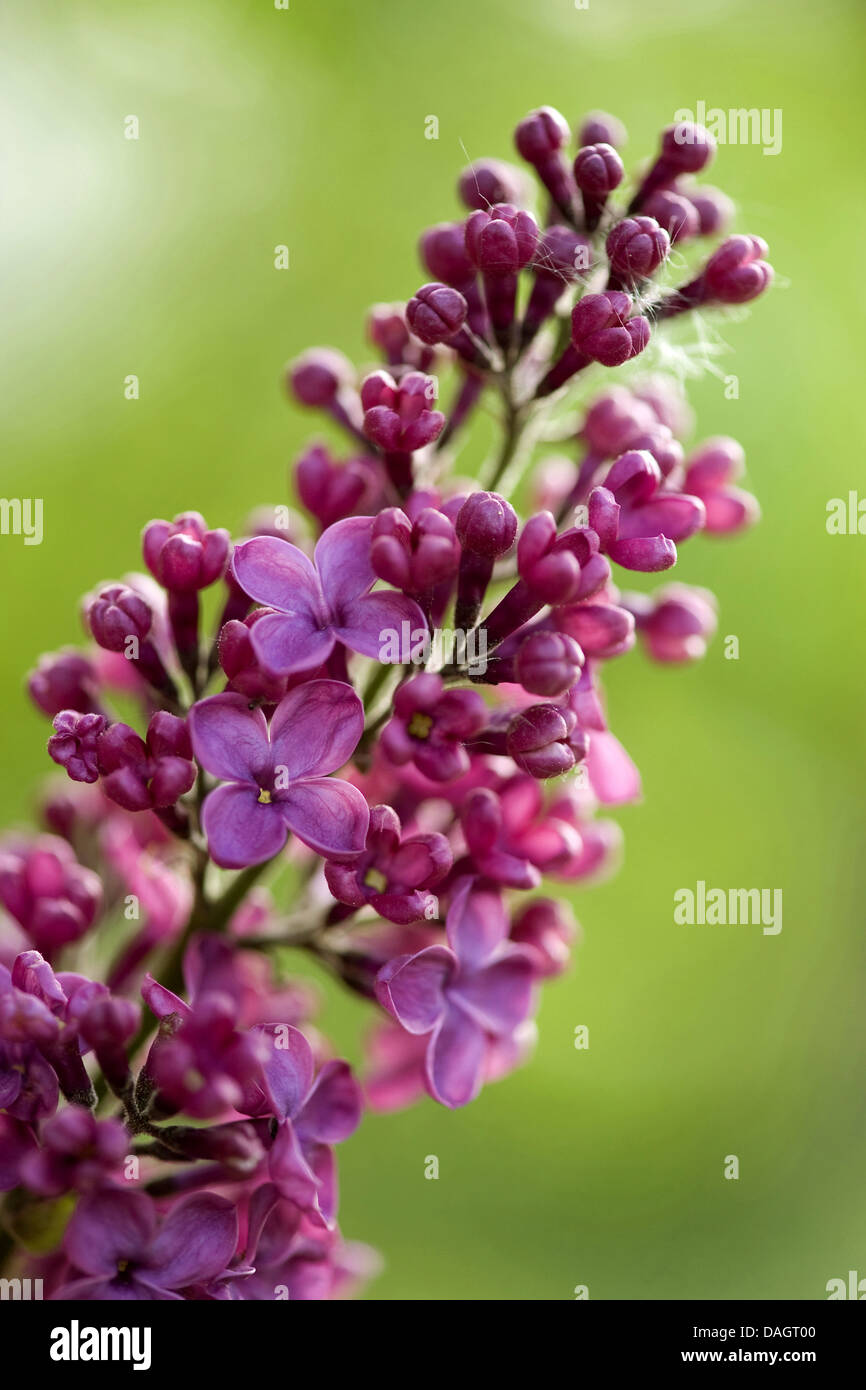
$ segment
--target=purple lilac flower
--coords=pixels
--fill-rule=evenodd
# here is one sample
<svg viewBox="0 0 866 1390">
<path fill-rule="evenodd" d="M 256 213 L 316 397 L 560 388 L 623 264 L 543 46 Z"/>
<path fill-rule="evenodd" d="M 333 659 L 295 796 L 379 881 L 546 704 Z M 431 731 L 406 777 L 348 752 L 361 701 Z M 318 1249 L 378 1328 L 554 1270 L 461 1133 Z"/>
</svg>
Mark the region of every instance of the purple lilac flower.
<svg viewBox="0 0 866 1390">
<path fill-rule="evenodd" d="M 252 1116 L 267 1115 L 277 1117 L 277 1130 L 267 1159 L 270 1179 L 280 1196 L 295 1203 L 320 1225 L 331 1226 L 337 1210 L 337 1184 L 333 1145 L 351 1136 L 360 1122 L 362 1099 L 361 1089 L 345 1061 L 327 1061 L 316 1076 L 313 1052 L 302 1032 L 286 1024 L 255 1030 L 267 1044 L 262 1083 L 251 1083 L 238 1108 Z"/>
<path fill-rule="evenodd" d="M 486 1057 L 491 1040 L 508 1038 L 529 1015 L 533 1004 L 533 970 L 530 957 L 520 948 L 507 943 L 509 921 L 500 894 L 478 887 L 469 879 L 456 889 L 446 922 L 448 946 L 433 946 L 413 956 L 398 956 L 378 975 L 377 994 L 381 1004 L 412 1034 L 430 1035 L 426 1057 L 425 1081 L 433 1098 L 452 1109 L 464 1105 L 476 1097 L 483 1082 Z"/>
<path fill-rule="evenodd" d="M 451 867 L 453 857 L 449 843 L 442 834 L 432 833 L 404 836 L 399 819 L 393 809 L 387 806 L 372 807 L 365 849 L 358 858 L 347 863 L 327 862 L 325 868 L 326 880 L 333 895 L 339 902 L 356 909 L 368 904 L 382 917 L 397 924 L 406 924 L 437 914 L 437 900 L 428 890 L 441 880 Z"/>
<path fill-rule="evenodd" d="M 98 1301 L 181 1301 L 183 1289 L 212 1281 L 225 1271 L 235 1251 L 238 1239 L 237 1211 L 227 1198 L 211 1193 L 194 1194 L 179 1201 L 160 1222 L 153 1201 L 144 1193 L 109 1188 L 82 1199 L 70 1221 L 62 1243 L 74 1277 L 51 1295 L 55 1300 Z"/>
<path fill-rule="evenodd" d="M 314 564 L 297 547 L 272 537 L 255 538 L 236 547 L 232 564 L 239 583 L 252 598 L 274 610 L 251 627 L 251 642 L 262 667 L 279 676 L 310 670 L 323 662 L 338 642 L 365 656 L 379 658 L 383 647 L 383 632 L 403 633 L 406 622 L 412 631 L 425 628 L 424 616 L 415 602 L 404 595 L 388 591 L 369 592 L 377 578 L 371 563 L 372 517 L 353 517 L 329 527 L 316 545 Z"/>
<path fill-rule="evenodd" d="M 282 849 L 290 832 L 314 850 L 338 858 L 362 851 L 369 820 L 368 806 L 361 793 L 349 783 L 328 775 L 344 765 L 352 754 L 363 729 L 363 707 L 351 687 L 331 680 L 314 680 L 295 688 L 279 703 L 270 722 L 242 697 L 231 693 L 211 697 L 193 706 L 189 719 L 193 748 L 200 765 L 224 783 L 206 797 L 202 819 L 212 859 L 223 868 L 238 868 L 266 861 Z"/>
</svg>

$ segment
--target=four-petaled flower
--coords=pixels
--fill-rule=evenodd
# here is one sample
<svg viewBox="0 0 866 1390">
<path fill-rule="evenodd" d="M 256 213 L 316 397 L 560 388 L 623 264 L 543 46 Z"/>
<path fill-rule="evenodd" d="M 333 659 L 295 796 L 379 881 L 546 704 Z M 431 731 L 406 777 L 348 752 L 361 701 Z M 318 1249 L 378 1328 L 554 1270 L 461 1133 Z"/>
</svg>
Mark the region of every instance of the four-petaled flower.
<svg viewBox="0 0 866 1390">
<path fill-rule="evenodd" d="M 316 544 L 313 563 L 301 550 L 284 540 L 267 536 L 256 537 L 235 547 L 232 563 L 235 575 L 243 590 L 253 599 L 273 609 L 250 628 L 251 643 L 261 665 L 275 675 L 286 675 L 315 668 L 325 660 L 338 642 L 363 655 L 381 660 L 387 633 L 416 630 L 426 628 L 424 616 L 414 600 L 393 591 L 370 592 L 376 578 L 370 559 L 373 517 L 350 517 L 329 527 Z"/>
<path fill-rule="evenodd" d="M 282 849 L 290 832 L 315 851 L 338 859 L 362 851 L 369 822 L 368 804 L 358 789 L 345 781 L 328 777 L 350 759 L 363 729 L 363 705 L 347 684 L 330 680 L 312 680 L 291 691 L 276 708 L 269 725 L 261 709 L 251 709 L 243 697 L 232 692 L 210 697 L 193 706 L 189 719 L 193 750 L 201 766 L 225 783 L 205 797 L 203 823 L 212 860 L 223 868 L 239 868 L 267 861 Z"/>
<path fill-rule="evenodd" d="M 512 1037 L 532 1011 L 534 969 L 530 953 L 508 941 L 508 917 L 499 893 L 467 879 L 457 887 L 446 921 L 448 946 L 433 945 L 413 955 L 396 956 L 379 974 L 376 988 L 379 1001 L 410 1034 L 430 1035 L 425 1060 L 425 1080 L 432 1097 L 452 1109 L 475 1099 L 483 1083 L 490 1048 Z"/>
</svg>

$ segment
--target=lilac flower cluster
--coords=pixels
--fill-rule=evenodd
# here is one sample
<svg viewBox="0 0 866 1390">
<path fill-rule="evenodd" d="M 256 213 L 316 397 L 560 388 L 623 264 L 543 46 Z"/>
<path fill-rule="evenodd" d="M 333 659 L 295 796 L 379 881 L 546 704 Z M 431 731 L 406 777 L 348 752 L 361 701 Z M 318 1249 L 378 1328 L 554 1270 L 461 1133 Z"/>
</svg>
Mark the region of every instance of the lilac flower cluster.
<svg viewBox="0 0 866 1390">
<path fill-rule="evenodd" d="M 595 380 L 643 355 L 666 320 L 756 298 L 772 279 L 760 238 L 724 234 L 732 209 L 724 195 L 694 181 L 715 153 L 701 128 L 670 127 L 641 178 L 626 178 L 621 125 L 600 112 L 585 119 L 573 145 L 565 118 L 546 107 L 520 121 L 514 143 L 542 187 L 534 205 L 526 173 L 498 160 L 477 162 L 458 179 L 465 216 L 425 230 L 419 251 L 428 279 L 404 304 L 375 306 L 367 330 L 381 363 L 362 375 L 335 349 L 311 349 L 288 367 L 289 390 L 346 440 L 346 458 L 317 440 L 296 464 L 296 491 L 310 521 L 284 508 L 255 516 L 237 541 L 193 511 L 143 528 L 143 571 L 102 587 L 83 601 L 89 647 L 44 657 L 29 679 L 30 696 L 52 723 L 47 753 L 69 778 L 46 793 L 43 832 L 0 842 L 0 1173 L 5 1229 L 56 1299 L 326 1299 L 345 1295 L 376 1269 L 375 1255 L 339 1234 L 335 1146 L 355 1132 L 365 1106 L 387 1112 L 426 1095 L 459 1108 L 529 1055 L 540 986 L 566 968 L 577 927 L 563 898 L 536 890 L 592 882 L 617 864 L 618 825 L 598 812 L 640 797 L 639 771 L 607 724 L 603 668 L 641 642 L 652 660 L 679 664 L 702 656 L 717 624 L 712 594 L 680 583 L 630 593 L 618 574 L 665 572 L 696 533 L 733 534 L 757 520 L 757 502 L 738 485 L 744 458 L 736 441 L 716 437 L 686 451 L 689 414 L 672 380 L 629 374 L 628 384 Z M 286 967 L 308 957 L 369 1003 L 372 1023 L 361 1082 L 316 1027 L 317 991 Z M 498 416 L 500 441 L 479 484 L 457 475 L 458 444 L 482 401 Z M 433 638 L 447 629 L 467 639 L 440 656 Z"/>
</svg>

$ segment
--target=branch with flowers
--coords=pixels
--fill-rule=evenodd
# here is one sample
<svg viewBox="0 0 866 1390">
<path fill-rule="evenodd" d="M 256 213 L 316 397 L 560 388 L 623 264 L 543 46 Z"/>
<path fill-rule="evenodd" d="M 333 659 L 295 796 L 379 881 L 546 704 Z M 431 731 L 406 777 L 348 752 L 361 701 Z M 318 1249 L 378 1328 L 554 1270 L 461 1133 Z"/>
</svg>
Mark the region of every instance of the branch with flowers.
<svg viewBox="0 0 866 1390">
<path fill-rule="evenodd" d="M 599 112 L 582 122 L 572 159 L 565 118 L 545 107 L 518 124 L 514 143 L 542 185 L 536 218 L 525 172 L 495 159 L 465 169 L 457 187 L 468 216 L 427 229 L 419 247 L 429 280 L 405 304 L 374 307 L 367 328 L 384 364 L 362 377 L 335 349 L 312 349 L 289 367 L 291 393 L 347 438 L 347 459 L 315 442 L 296 464 L 296 489 L 309 521 L 283 507 L 254 517 L 237 542 L 193 511 L 143 528 L 144 567 L 84 600 L 90 647 L 45 656 L 29 679 L 30 696 L 53 724 L 47 751 L 70 779 L 46 792 L 41 832 L 9 834 L 0 846 L 0 1186 L 7 1267 L 39 1275 L 54 1299 L 327 1299 L 348 1294 L 376 1269 L 374 1253 L 340 1235 L 334 1146 L 354 1133 L 365 1106 L 385 1112 L 427 1096 L 456 1110 L 529 1057 L 540 985 L 566 968 L 576 927 L 566 901 L 539 886 L 588 884 L 616 866 L 621 832 L 598 811 L 639 797 L 639 771 L 608 726 L 602 682 L 605 664 L 642 643 L 651 659 L 676 665 L 702 656 L 717 624 L 712 594 L 680 583 L 632 594 L 620 574 L 667 572 L 691 536 L 737 532 L 757 520 L 757 502 L 737 485 L 744 458 L 736 441 L 716 437 L 684 453 L 689 410 L 670 376 L 595 381 L 639 357 L 670 320 L 756 299 L 773 278 L 759 237 L 724 234 L 733 209 L 723 193 L 694 181 L 715 153 L 707 131 L 684 122 L 663 131 L 660 153 L 637 179 L 625 180 L 620 123 Z M 318 997 L 301 966 L 310 959 L 369 1002 L 371 1023 L 361 1081 L 313 1024 Z M 500 438 L 479 484 L 458 476 L 456 460 L 474 416 L 492 412 Z M 443 658 L 433 638 L 456 634 Z"/>
</svg>

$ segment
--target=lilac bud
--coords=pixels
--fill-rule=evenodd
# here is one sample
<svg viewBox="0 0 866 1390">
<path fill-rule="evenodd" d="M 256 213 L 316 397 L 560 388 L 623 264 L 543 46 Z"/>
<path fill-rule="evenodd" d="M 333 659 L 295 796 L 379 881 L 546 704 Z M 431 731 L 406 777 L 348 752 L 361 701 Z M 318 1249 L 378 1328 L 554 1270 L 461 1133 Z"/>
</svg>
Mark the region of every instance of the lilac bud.
<svg viewBox="0 0 866 1390">
<path fill-rule="evenodd" d="M 515 131 L 515 146 L 520 154 L 535 170 L 556 205 L 565 213 L 569 214 L 574 192 L 568 169 L 561 152 L 570 139 L 570 130 L 563 116 L 552 107 L 543 107 L 532 112 L 519 123 Z"/>
<path fill-rule="evenodd" d="M 738 304 L 750 301 L 759 295 L 767 288 L 773 277 L 772 267 L 763 259 L 768 250 L 766 242 L 761 237 L 741 235 L 730 237 L 720 246 L 707 263 L 703 275 L 708 298 L 724 304 Z"/>
<path fill-rule="evenodd" d="M 410 372 L 402 376 L 398 384 L 387 372 L 379 371 L 368 376 L 361 385 L 361 400 L 364 411 L 364 434 L 384 452 L 410 453 L 427 445 L 437 438 L 445 424 L 445 416 L 433 408 L 436 398 L 435 379 L 418 372 Z"/>
<path fill-rule="evenodd" d="M 303 505 L 320 524 L 323 529 L 348 516 L 362 514 L 367 501 L 372 502 L 377 486 L 375 461 L 363 458 L 350 459 L 344 464 L 338 463 L 323 445 L 311 445 L 299 460 L 295 469 L 295 478 L 298 495 Z"/>
<path fill-rule="evenodd" d="M 466 251 L 464 223 L 441 223 L 430 228 L 422 234 L 419 245 L 421 260 L 435 280 L 461 289 L 475 280 L 475 269 Z"/>
<path fill-rule="evenodd" d="M 410 336 L 402 306 L 387 304 L 377 304 L 370 309 L 367 319 L 367 335 L 372 344 L 381 349 L 390 365 L 398 365 L 404 361 L 406 350 L 410 342 Z M 324 403 L 330 404 L 330 400 Z"/>
<path fill-rule="evenodd" d="M 683 121 L 667 127 L 662 131 L 661 159 L 680 173 L 697 173 L 706 167 L 715 156 L 716 142 L 713 136 L 702 126 L 692 122 Z"/>
<path fill-rule="evenodd" d="M 506 499 L 495 493 L 479 491 L 471 494 L 463 504 L 457 516 L 456 523 L 457 535 L 464 550 L 490 559 L 498 558 L 509 550 L 515 539 L 517 528 L 517 516 L 512 506 Z"/>
<path fill-rule="evenodd" d="M 468 631 L 475 625 L 493 572 L 494 561 L 510 549 L 517 531 L 517 516 L 510 504 L 498 494 L 480 491 L 469 495 L 456 516 L 456 532 L 462 547 L 455 614 L 455 627 Z"/>
<path fill-rule="evenodd" d="M 642 352 L 649 341 L 649 324 L 643 317 L 629 318 L 631 300 L 628 294 L 618 291 L 610 291 L 600 294 L 587 295 L 573 308 L 571 320 L 571 341 L 578 354 L 607 366 L 617 366 Z"/>
<path fill-rule="evenodd" d="M 696 186 L 688 188 L 686 195 L 697 214 L 699 221 L 698 234 L 708 236 L 717 235 L 728 227 L 733 218 L 735 209 L 732 200 L 722 191 L 710 186 Z"/>
<path fill-rule="evenodd" d="M 28 676 L 28 691 L 35 704 L 50 718 L 62 710 L 74 710 L 88 712 L 99 710 L 96 695 L 96 671 L 91 661 L 82 654 L 72 649 L 65 650 L 41 657 L 37 666 Z"/>
<path fill-rule="evenodd" d="M 671 189 L 660 189 L 650 196 L 643 205 L 642 211 L 648 217 L 654 219 L 669 236 L 671 243 L 686 241 L 698 235 L 701 229 L 698 212 L 689 198 Z"/>
<path fill-rule="evenodd" d="M 144 528 L 142 539 L 144 560 L 154 577 L 172 593 L 191 594 L 214 583 L 225 571 L 230 549 L 229 533 L 223 528 L 209 530 L 202 516 L 196 511 L 177 515 L 173 522 L 153 521 Z"/>
<path fill-rule="evenodd" d="M 48 752 L 53 761 L 64 768 L 73 781 L 92 783 L 98 779 L 99 771 L 97 752 L 98 739 L 107 726 L 103 715 L 92 713 L 81 714 L 73 710 L 64 710 L 57 714 L 52 722 L 55 732 L 48 740 Z"/>
<path fill-rule="evenodd" d="M 406 318 L 413 333 L 423 342 L 431 345 L 448 341 L 458 332 L 466 320 L 468 309 L 466 299 L 459 291 L 443 283 L 434 282 L 422 286 L 408 303 L 406 309 Z"/>
<path fill-rule="evenodd" d="M 546 779 L 564 774 L 585 758 L 588 747 L 587 735 L 578 727 L 577 717 L 571 709 L 561 709 L 551 704 L 538 704 L 526 708 L 513 717 L 508 727 L 506 741 L 507 751 L 520 769 L 539 779 Z"/>
<path fill-rule="evenodd" d="M 413 523 L 399 508 L 387 508 L 374 519 L 372 530 L 371 563 L 378 577 L 411 595 L 428 594 L 435 586 L 456 574 L 460 559 L 460 547 L 453 524 L 446 515 L 429 506 L 421 510 Z"/>
<path fill-rule="evenodd" d="M 471 214 L 465 225 L 465 242 L 467 254 L 472 264 L 486 275 L 507 277 L 515 274 L 530 262 L 535 251 L 538 238 L 538 227 L 532 215 L 509 204 L 499 204 L 488 210 L 480 210 Z"/>
<path fill-rule="evenodd" d="M 726 239 L 709 259 L 703 270 L 695 279 L 666 298 L 656 312 L 659 318 L 672 317 L 700 305 L 748 303 L 765 291 L 773 279 L 773 268 L 763 259 L 768 249 L 762 238 L 749 235 L 735 235 Z"/>
<path fill-rule="evenodd" d="M 585 117 L 577 132 L 577 141 L 580 146 L 605 144 L 618 148 L 627 141 L 627 133 L 625 127 L 616 117 L 602 111 L 593 111 Z"/>
<path fill-rule="evenodd" d="M 639 216 L 627 218 L 615 225 L 606 238 L 606 250 L 611 268 L 610 287 L 614 289 L 652 276 L 666 258 L 670 248 L 670 238 L 652 217 Z"/>
<path fill-rule="evenodd" d="M 650 599 L 642 596 L 631 607 L 635 614 L 637 629 L 646 644 L 648 653 L 654 660 L 665 663 L 681 663 L 696 660 L 704 656 L 709 641 L 717 628 L 717 615 L 714 597 L 708 591 L 680 584 L 671 584 L 662 589 Z"/>
<path fill-rule="evenodd" d="M 86 1043 L 92 1048 L 108 1083 L 115 1093 L 122 1092 L 131 1080 L 126 1046 L 135 1034 L 140 1022 L 141 1010 L 137 1002 L 105 994 L 97 996 L 87 1004 L 78 1019 L 79 1032 Z"/>
<path fill-rule="evenodd" d="M 529 343 L 541 325 L 553 311 L 565 288 L 579 275 L 587 272 L 591 265 L 591 245 L 587 238 L 562 225 L 555 224 L 548 227 L 540 236 L 531 267 L 535 277 L 535 283 L 524 315 L 521 338 L 524 347 Z"/>
<path fill-rule="evenodd" d="M 123 652 L 129 639 L 133 638 L 140 642 L 146 637 L 152 625 L 153 615 L 150 605 L 133 589 L 119 584 L 102 589 L 97 597 L 88 603 L 85 610 L 85 615 L 94 639 L 102 647 L 113 652 Z"/>
<path fill-rule="evenodd" d="M 569 905 L 561 900 L 546 898 L 538 898 L 528 903 L 517 915 L 512 923 L 511 940 L 531 951 L 536 967 L 536 974 L 544 979 L 559 974 L 567 966 L 570 957 L 569 944 L 575 937 L 577 929 L 574 917 Z"/>
<path fill-rule="evenodd" d="M 315 348 L 307 351 L 291 363 L 288 369 L 288 382 L 296 398 L 302 404 L 310 407 L 325 409 L 331 405 L 342 388 L 354 381 L 354 369 L 348 359 L 339 351 L 329 348 Z"/>
<path fill-rule="evenodd" d="M 489 211 L 475 211 L 467 220 L 465 228 L 466 250 L 471 262 L 482 274 L 486 307 L 496 340 L 506 351 L 511 345 L 516 302 L 518 272 L 529 264 L 535 252 L 538 239 L 538 227 L 532 215 L 507 204 L 498 204 Z"/>
<path fill-rule="evenodd" d="M 570 549 L 557 545 L 557 528 L 555 518 L 548 512 L 540 512 L 529 519 L 524 526 L 518 545 L 517 562 L 520 578 L 540 604 L 555 604 L 565 602 L 576 597 L 580 580 L 580 562 Z"/>
<path fill-rule="evenodd" d="M 580 150 L 574 162 L 574 174 L 575 182 L 582 195 L 587 229 L 591 231 L 597 226 L 609 195 L 622 181 L 625 167 L 615 149 L 608 143 L 587 144 Z"/>
<path fill-rule="evenodd" d="M 555 615 L 556 624 L 560 631 L 566 632 L 574 638 L 588 658 L 605 659 L 624 653 L 634 645 L 635 622 L 631 612 L 614 604 L 606 603 L 583 603 L 575 606 L 557 609 Z"/>
<path fill-rule="evenodd" d="M 658 189 L 668 187 L 682 174 L 699 172 L 713 159 L 716 146 L 714 138 L 703 126 L 684 121 L 668 127 L 662 132 L 662 142 L 660 154 L 644 178 L 629 207 L 630 214 L 642 208 L 647 198 Z"/>
<path fill-rule="evenodd" d="M 601 458 L 614 457 L 631 447 L 631 441 L 635 436 L 652 428 L 656 420 L 651 407 L 624 387 L 614 386 L 594 401 L 585 418 L 581 433 L 590 450 Z"/>
<path fill-rule="evenodd" d="M 566 634 L 553 631 L 541 630 L 529 635 L 520 646 L 515 659 L 515 670 L 518 681 L 529 693 L 549 697 L 560 695 L 574 684 L 584 663 L 584 656 L 577 642 Z"/>
<path fill-rule="evenodd" d="M 528 191 L 526 181 L 521 170 L 505 162 L 494 159 L 483 159 L 473 163 L 463 170 L 458 181 L 458 195 L 465 206 L 471 210 L 483 210 L 500 203 L 511 203 L 520 205 L 526 201 Z"/>
</svg>

